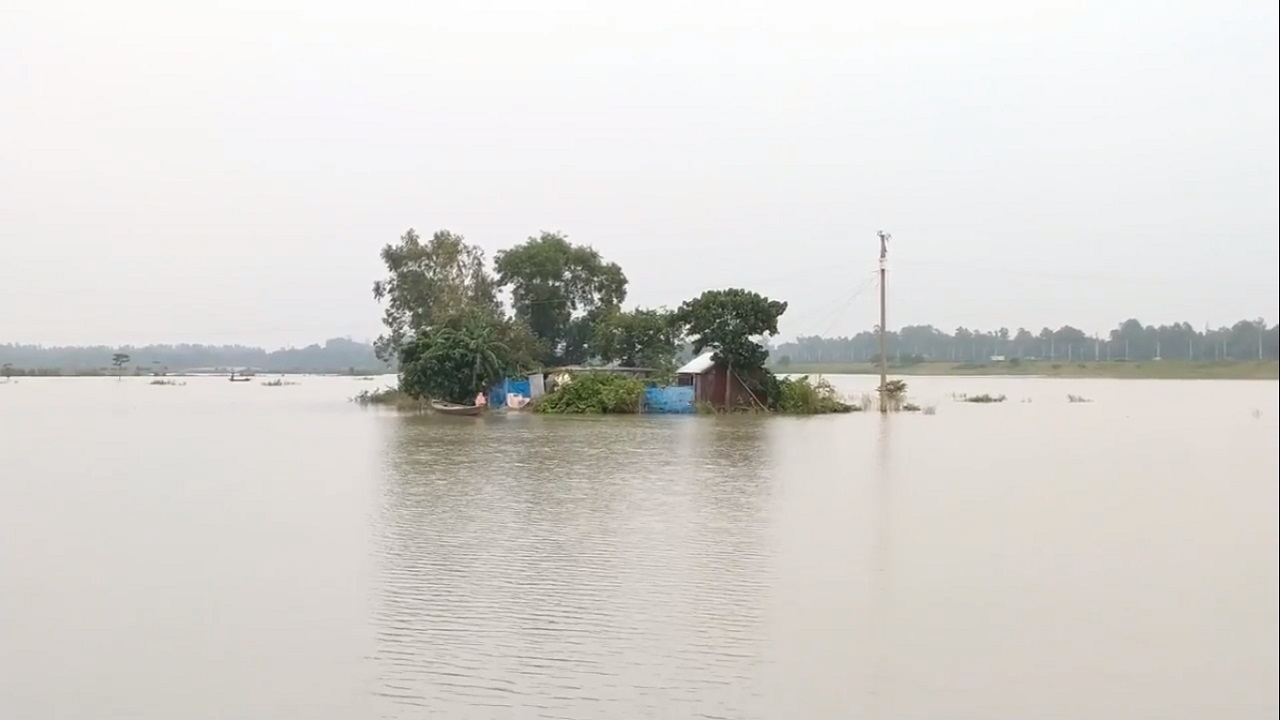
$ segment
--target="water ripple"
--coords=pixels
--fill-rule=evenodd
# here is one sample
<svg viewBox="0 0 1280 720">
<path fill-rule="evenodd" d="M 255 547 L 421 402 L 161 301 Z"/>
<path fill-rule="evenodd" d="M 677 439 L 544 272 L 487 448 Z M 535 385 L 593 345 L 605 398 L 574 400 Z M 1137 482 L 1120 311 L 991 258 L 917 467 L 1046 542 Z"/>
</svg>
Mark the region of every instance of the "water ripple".
<svg viewBox="0 0 1280 720">
<path fill-rule="evenodd" d="M 749 462 L 759 433 L 748 429 L 727 446 L 712 447 L 681 436 L 681 425 L 625 422 L 595 426 L 586 434 L 571 422 L 545 425 L 532 444 L 524 445 L 499 431 L 478 432 L 459 423 L 405 423 L 397 429 L 390 449 L 378 543 L 380 568 L 375 622 L 381 699 L 391 704 L 414 703 L 457 717 L 499 717 L 508 707 L 537 708 L 539 717 L 756 717 L 751 688 L 760 661 L 771 554 L 760 514 L 769 488 L 763 464 Z"/>
</svg>

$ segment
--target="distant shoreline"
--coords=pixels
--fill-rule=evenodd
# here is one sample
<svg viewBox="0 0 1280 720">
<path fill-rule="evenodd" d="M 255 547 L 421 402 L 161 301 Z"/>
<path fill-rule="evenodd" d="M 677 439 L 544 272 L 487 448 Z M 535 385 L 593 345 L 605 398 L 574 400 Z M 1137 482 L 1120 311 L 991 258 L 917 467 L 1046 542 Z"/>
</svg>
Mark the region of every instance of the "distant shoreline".
<svg viewBox="0 0 1280 720">
<path fill-rule="evenodd" d="M 32 369 L 10 368 L 8 371 L 14 379 L 23 378 L 54 378 L 91 377 L 114 378 L 199 377 L 226 377 L 233 374 L 244 377 L 314 376 L 364 378 L 372 378 L 395 373 L 390 370 L 374 370 L 362 371 L 336 370 L 332 371 L 314 370 L 293 370 L 285 371 L 271 370 L 233 371 L 224 369 L 156 372 L 127 371 L 118 374 L 115 370 L 97 369 L 69 369 L 47 368 Z"/>
<path fill-rule="evenodd" d="M 1133 379 L 1187 379 L 1280 380 L 1280 361 L 1264 361 L 1190 362 L 1183 360 L 1103 361 L 1096 362 L 1036 361 L 975 363 L 926 362 L 897 366 L 890 363 L 888 373 L 894 376 L 1002 376 L 1066 378 Z M 777 373 L 794 374 L 831 374 L 874 375 L 879 373 L 879 367 L 873 363 L 792 363 L 770 367 Z"/>
<path fill-rule="evenodd" d="M 1183 360 L 1139 361 L 1060 362 L 1036 361 L 971 363 L 926 362 L 889 366 L 888 373 L 894 376 L 987 376 L 1120 379 L 1209 379 L 1232 380 L 1280 380 L 1280 361 L 1262 361 L 1191 362 Z M 877 364 L 864 363 L 791 363 L 787 365 L 774 364 L 769 367 L 778 374 L 811 375 L 833 374 L 874 375 L 880 373 Z M 350 370 L 327 370 L 254 371 L 240 374 L 250 377 L 298 376 L 302 375 L 361 378 L 369 379 L 395 373 L 390 369 Z M 9 368 L 13 379 L 23 378 L 118 377 L 114 371 L 102 369 L 83 370 L 48 368 L 33 369 Z M 230 375 L 230 370 L 200 370 L 158 373 L 125 371 L 122 377 L 217 377 Z"/>
</svg>

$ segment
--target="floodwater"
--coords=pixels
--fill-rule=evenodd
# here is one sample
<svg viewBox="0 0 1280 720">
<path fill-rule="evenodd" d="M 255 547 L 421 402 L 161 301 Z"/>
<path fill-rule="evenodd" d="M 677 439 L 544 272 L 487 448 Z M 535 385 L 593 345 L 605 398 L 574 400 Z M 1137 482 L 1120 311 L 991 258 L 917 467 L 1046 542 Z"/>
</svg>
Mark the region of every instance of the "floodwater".
<svg viewBox="0 0 1280 720">
<path fill-rule="evenodd" d="M 345 398 L 374 383 L 302 376 L 292 388 L 191 377 L 180 387 L 152 386 L 140 379 L 25 379 L 0 386 L 0 718 L 85 719 L 731 718 L 1010 718 L 1262 718 L 1277 714 L 1277 567 L 1278 387 L 1276 382 L 1043 380 L 1022 378 L 908 378 L 909 392 L 936 415 L 822 417 L 434 418 L 356 407 Z M 998 406 L 957 403 L 951 393 L 1007 394 Z M 874 377 L 835 378 L 851 394 L 872 389 Z M 1068 404 L 1069 392 L 1094 401 Z"/>
</svg>

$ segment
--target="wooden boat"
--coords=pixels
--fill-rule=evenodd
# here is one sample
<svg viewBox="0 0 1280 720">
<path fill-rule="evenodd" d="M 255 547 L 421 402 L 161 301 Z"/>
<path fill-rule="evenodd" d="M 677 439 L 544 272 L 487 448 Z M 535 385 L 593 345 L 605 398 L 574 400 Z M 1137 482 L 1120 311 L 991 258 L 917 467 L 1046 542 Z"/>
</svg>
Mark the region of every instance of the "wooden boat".
<svg viewBox="0 0 1280 720">
<path fill-rule="evenodd" d="M 243 376 L 237 377 L 234 373 L 229 378 L 230 382 L 249 382 L 253 379 L 251 377 Z"/>
<path fill-rule="evenodd" d="M 430 405 L 433 411 L 446 415 L 461 416 L 477 416 L 482 414 L 487 407 L 483 405 L 462 405 L 440 401 L 432 401 Z"/>
</svg>

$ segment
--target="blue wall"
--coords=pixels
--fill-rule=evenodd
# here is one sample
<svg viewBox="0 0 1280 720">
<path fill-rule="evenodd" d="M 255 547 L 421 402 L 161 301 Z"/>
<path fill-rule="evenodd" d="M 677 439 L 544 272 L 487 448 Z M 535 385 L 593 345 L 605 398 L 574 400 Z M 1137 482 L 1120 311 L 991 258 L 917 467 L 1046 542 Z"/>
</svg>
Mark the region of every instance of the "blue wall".
<svg viewBox="0 0 1280 720">
<path fill-rule="evenodd" d="M 671 386 L 661 387 L 651 386 L 646 388 L 644 402 L 644 412 L 660 414 L 685 414 L 694 412 L 694 388 L 690 386 Z"/>
<path fill-rule="evenodd" d="M 668 386 L 664 387 L 648 386 L 645 392 L 643 409 L 644 413 L 665 414 L 687 414 L 695 412 L 694 404 L 695 398 L 693 386 Z M 505 408 L 508 393 L 517 393 L 529 399 L 531 390 L 529 378 L 509 378 L 494 385 L 488 393 L 488 403 L 491 408 Z"/>
<path fill-rule="evenodd" d="M 530 380 L 526 377 L 520 378 L 508 378 L 494 385 L 488 393 L 488 403 L 490 408 L 499 408 L 506 407 L 506 399 L 508 394 L 513 393 L 521 395 L 526 398 L 530 398 Z"/>
</svg>

